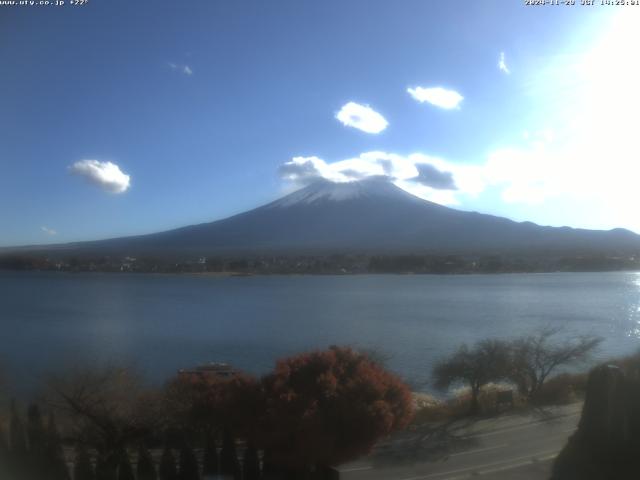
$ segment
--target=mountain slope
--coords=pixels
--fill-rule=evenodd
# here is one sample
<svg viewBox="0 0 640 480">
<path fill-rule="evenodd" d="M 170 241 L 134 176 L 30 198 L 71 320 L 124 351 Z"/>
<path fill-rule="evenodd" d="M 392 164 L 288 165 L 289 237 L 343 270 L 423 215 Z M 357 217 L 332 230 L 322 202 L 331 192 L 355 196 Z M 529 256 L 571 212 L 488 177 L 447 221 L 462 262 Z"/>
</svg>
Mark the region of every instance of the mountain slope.
<svg viewBox="0 0 640 480">
<path fill-rule="evenodd" d="M 526 253 L 599 252 L 614 253 L 640 251 L 640 236 L 623 229 L 604 231 L 539 226 L 529 222 L 519 223 L 500 217 L 452 209 L 420 199 L 383 180 L 374 178 L 358 182 L 338 184 L 324 181 L 317 182 L 265 206 L 221 220 L 148 235 L 62 245 L 56 248 L 66 251 L 135 255 L 204 255 L 238 253 L 335 253 L 350 252 L 373 253 L 416 253 L 428 251 L 442 253 Z"/>
</svg>

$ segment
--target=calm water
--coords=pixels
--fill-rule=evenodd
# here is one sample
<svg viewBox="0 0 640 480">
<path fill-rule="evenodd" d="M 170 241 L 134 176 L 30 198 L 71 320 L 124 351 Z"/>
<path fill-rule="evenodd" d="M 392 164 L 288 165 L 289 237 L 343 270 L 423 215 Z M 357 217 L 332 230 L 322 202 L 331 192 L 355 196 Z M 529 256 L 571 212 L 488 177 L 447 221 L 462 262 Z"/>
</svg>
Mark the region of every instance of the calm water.
<svg viewBox="0 0 640 480">
<path fill-rule="evenodd" d="M 522 334 L 544 325 L 563 325 L 569 334 L 592 333 L 606 337 L 598 358 L 631 352 L 640 346 L 640 273 L 578 273 L 465 276 L 360 276 L 254 277 L 238 278 L 120 274 L 0 273 L 0 364 L 16 388 L 34 385 L 42 374 L 77 364 L 132 361 L 152 379 L 161 380 L 179 368 L 209 361 L 224 361 L 256 373 L 267 371 L 278 357 L 308 349 L 336 344 L 350 344 L 364 348 L 378 348 L 392 356 L 388 365 L 408 379 L 418 381 L 426 378 L 433 361 L 461 344 L 486 337 L 506 337 Z"/>
</svg>

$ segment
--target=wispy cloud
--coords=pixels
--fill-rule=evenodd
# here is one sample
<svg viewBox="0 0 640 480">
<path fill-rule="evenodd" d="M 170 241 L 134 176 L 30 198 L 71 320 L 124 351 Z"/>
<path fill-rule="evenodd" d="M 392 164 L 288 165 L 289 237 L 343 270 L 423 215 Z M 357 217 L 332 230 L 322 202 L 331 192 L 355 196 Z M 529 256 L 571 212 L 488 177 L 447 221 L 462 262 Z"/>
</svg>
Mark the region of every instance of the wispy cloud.
<svg viewBox="0 0 640 480">
<path fill-rule="evenodd" d="M 123 193 L 129 189 L 130 185 L 130 176 L 122 171 L 119 166 L 109 161 L 105 162 L 94 160 L 82 160 L 75 163 L 69 167 L 70 172 L 83 178 L 107 192 L 117 194 Z"/>
<path fill-rule="evenodd" d="M 43 232 L 47 235 L 49 236 L 53 236 L 57 235 L 57 231 L 53 229 L 46 226 L 41 226 L 40 229 Z"/>
<path fill-rule="evenodd" d="M 427 88 L 419 86 L 415 88 L 408 88 L 407 91 L 414 99 L 421 103 L 427 102 L 435 106 L 445 109 L 454 109 L 458 108 L 464 97 L 454 90 L 447 89 L 440 87 L 435 87 Z"/>
<path fill-rule="evenodd" d="M 343 106 L 335 116 L 335 118 L 345 125 L 358 129 L 367 133 L 376 134 L 381 132 L 388 126 L 388 122 L 382 115 L 371 108 L 367 105 L 363 105 L 353 102 L 349 102 Z"/>
<path fill-rule="evenodd" d="M 511 73 L 511 72 L 506 63 L 505 57 L 505 53 L 501 51 L 500 55 L 498 65 L 499 70 L 508 75 Z"/>
<path fill-rule="evenodd" d="M 188 76 L 190 76 L 194 73 L 192 68 L 188 65 L 183 65 L 170 62 L 166 63 L 172 70 L 180 72 Z"/>
</svg>

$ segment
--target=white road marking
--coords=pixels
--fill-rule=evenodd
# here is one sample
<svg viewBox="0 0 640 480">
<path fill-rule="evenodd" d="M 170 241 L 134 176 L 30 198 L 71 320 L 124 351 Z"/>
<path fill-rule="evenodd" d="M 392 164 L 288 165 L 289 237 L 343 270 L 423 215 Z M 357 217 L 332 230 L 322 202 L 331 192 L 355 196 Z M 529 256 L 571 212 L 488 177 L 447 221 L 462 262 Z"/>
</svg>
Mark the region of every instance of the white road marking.
<svg viewBox="0 0 640 480">
<path fill-rule="evenodd" d="M 453 457 L 477 453 L 488 451 L 501 448 L 507 447 L 509 444 L 501 444 L 495 446 L 487 447 L 473 450 L 465 451 L 460 452 L 448 455 L 449 457 Z"/>
<path fill-rule="evenodd" d="M 352 467 L 351 468 L 343 469 L 339 469 L 340 474 L 341 473 L 345 472 L 352 472 L 361 471 L 370 470 L 374 467 L 370 465 L 366 466 Z"/>
<path fill-rule="evenodd" d="M 478 473 L 481 475 L 491 474 L 495 473 L 525 466 L 529 465 L 533 463 L 540 463 L 548 461 L 554 459 L 559 453 L 552 453 L 554 454 L 547 455 L 543 457 L 533 457 L 530 461 L 526 461 L 515 464 L 511 464 L 506 466 L 493 468 L 494 469 L 480 470 Z M 449 480 L 455 480 L 453 479 L 446 479 Z"/>
</svg>

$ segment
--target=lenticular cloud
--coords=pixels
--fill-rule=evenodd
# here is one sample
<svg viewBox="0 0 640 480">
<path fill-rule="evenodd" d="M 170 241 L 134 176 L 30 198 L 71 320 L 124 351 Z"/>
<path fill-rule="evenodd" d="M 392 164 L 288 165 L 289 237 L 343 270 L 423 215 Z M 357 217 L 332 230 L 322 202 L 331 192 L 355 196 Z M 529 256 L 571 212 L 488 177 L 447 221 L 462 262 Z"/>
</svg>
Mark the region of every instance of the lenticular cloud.
<svg viewBox="0 0 640 480">
<path fill-rule="evenodd" d="M 72 173 L 81 177 L 93 184 L 98 186 L 107 192 L 116 194 L 123 193 L 130 188 L 130 176 L 122 171 L 119 166 L 109 161 L 103 162 L 96 160 L 80 160 L 68 168 Z"/>
</svg>

